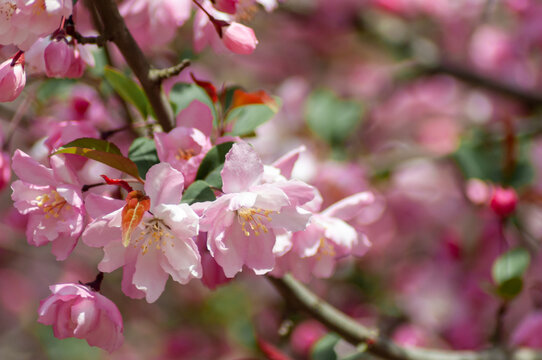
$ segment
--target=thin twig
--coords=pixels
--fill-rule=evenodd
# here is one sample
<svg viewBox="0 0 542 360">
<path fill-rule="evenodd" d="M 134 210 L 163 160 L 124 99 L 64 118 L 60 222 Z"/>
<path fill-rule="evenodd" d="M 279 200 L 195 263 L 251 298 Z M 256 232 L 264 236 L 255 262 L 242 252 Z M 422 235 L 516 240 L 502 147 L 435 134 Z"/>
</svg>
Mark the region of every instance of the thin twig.
<svg viewBox="0 0 542 360">
<path fill-rule="evenodd" d="M 139 81 L 153 109 L 159 123 L 165 132 L 171 131 L 174 121 L 173 112 L 161 88 L 161 81 L 150 79 L 150 74 L 151 66 L 129 31 L 119 11 L 115 1 L 109 0 L 94 0 L 92 3 L 97 11 L 103 25 L 102 36 L 109 39 L 115 43 L 126 61 Z"/>
<path fill-rule="evenodd" d="M 177 75 L 190 65 L 190 59 L 185 59 L 176 65 L 168 68 L 162 69 L 151 69 L 149 74 L 149 78 L 153 81 L 162 81 Z"/>
<path fill-rule="evenodd" d="M 419 348 L 404 348 L 378 334 L 378 331 L 365 327 L 311 292 L 308 288 L 288 274 L 282 278 L 267 277 L 270 281 L 286 300 L 300 307 L 331 330 L 336 332 L 347 341 L 356 346 L 363 343 L 368 344 L 366 352 L 383 359 L 392 360 L 542 360 L 542 352 L 525 349 L 508 350 L 501 348 L 495 348 L 479 351 L 434 350 Z"/>
</svg>

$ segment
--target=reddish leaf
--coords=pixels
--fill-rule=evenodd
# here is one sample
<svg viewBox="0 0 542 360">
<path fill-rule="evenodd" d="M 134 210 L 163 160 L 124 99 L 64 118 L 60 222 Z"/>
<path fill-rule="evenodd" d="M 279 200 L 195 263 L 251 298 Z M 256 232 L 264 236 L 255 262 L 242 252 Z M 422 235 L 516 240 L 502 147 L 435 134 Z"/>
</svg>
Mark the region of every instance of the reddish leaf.
<svg viewBox="0 0 542 360">
<path fill-rule="evenodd" d="M 133 188 L 124 180 L 120 179 L 113 179 L 109 178 L 105 175 L 101 174 L 103 175 L 100 175 L 105 181 L 108 184 L 112 185 L 116 185 L 120 186 L 129 192 L 133 192 Z"/>
<path fill-rule="evenodd" d="M 291 360 L 291 358 L 283 353 L 278 348 L 259 337 L 257 337 L 257 342 L 258 346 L 268 360 Z"/>
<path fill-rule="evenodd" d="M 141 191 L 132 191 L 127 195 L 126 202 L 127 202 L 122 211 L 122 242 L 125 247 L 129 245 L 132 233 L 142 220 L 144 213 L 150 209 L 150 198 L 142 193 Z"/>
<path fill-rule="evenodd" d="M 212 100 L 213 102 L 217 102 L 218 100 L 217 92 L 215 86 L 210 82 L 199 80 L 195 77 L 193 73 L 190 74 L 190 75 L 192 79 L 197 85 L 201 87 L 205 90 Z"/>
<path fill-rule="evenodd" d="M 231 107 L 232 109 L 238 107 L 246 105 L 262 104 L 266 105 L 274 111 L 278 111 L 278 106 L 274 99 L 262 90 L 251 93 L 245 92 L 239 89 L 234 92 L 232 105 Z"/>
</svg>

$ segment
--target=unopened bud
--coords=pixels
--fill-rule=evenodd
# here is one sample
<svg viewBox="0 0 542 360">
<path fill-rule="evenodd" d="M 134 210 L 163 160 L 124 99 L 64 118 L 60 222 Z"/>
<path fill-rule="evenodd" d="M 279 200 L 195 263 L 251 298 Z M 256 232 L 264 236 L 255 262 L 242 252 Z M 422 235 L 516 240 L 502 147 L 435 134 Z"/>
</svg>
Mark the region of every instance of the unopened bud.
<svg viewBox="0 0 542 360">
<path fill-rule="evenodd" d="M 24 54 L 18 54 L 18 57 L 7 60 L 0 65 L 0 102 L 9 102 L 15 100 L 20 94 L 25 86 L 26 80 L 24 69 Z"/>
<path fill-rule="evenodd" d="M 490 207 L 498 216 L 505 217 L 513 213 L 516 207 L 518 201 L 518 197 L 516 191 L 512 188 L 503 188 L 498 186 L 493 189 L 490 201 Z"/>
<path fill-rule="evenodd" d="M 252 29 L 246 26 L 239 23 L 234 22 L 228 26 L 224 28 L 222 37 L 224 45 L 231 51 L 235 53 L 240 54 L 247 55 L 252 53 L 256 47 L 258 43 L 258 41 Z"/>
</svg>

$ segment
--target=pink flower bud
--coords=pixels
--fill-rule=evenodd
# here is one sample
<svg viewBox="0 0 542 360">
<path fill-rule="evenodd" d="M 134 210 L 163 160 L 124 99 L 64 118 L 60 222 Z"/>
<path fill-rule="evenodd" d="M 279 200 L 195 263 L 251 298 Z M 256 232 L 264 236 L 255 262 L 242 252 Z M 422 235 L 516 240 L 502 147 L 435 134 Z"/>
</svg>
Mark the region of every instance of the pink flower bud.
<svg viewBox="0 0 542 360">
<path fill-rule="evenodd" d="M 0 191 L 2 190 L 9 184 L 11 176 L 10 157 L 8 153 L 2 152 L 0 155 Z"/>
<path fill-rule="evenodd" d="M 239 1 L 240 0 L 217 0 L 214 6 L 217 10 L 231 14 L 235 14 L 237 9 L 237 5 Z"/>
<path fill-rule="evenodd" d="M 86 63 L 85 62 L 82 58 L 78 50 L 73 50 L 72 53 L 71 59 L 71 63 L 69 67 L 64 75 L 65 77 L 74 79 L 75 78 L 80 78 L 83 74 L 86 67 Z"/>
<path fill-rule="evenodd" d="M 235 53 L 240 54 L 247 55 L 252 53 L 256 47 L 258 41 L 252 29 L 246 26 L 239 23 L 234 22 L 228 26 L 224 28 L 223 37 L 223 42 L 226 47 L 231 51 Z"/>
<path fill-rule="evenodd" d="M 83 285 L 66 283 L 50 286 L 52 295 L 40 302 L 38 322 L 47 325 L 52 325 L 55 337 L 61 339 L 72 337 L 86 340 L 89 345 L 100 347 L 111 353 L 123 344 L 123 324 L 121 315 L 117 307 L 111 300 Z"/>
<path fill-rule="evenodd" d="M 290 343 L 292 348 L 296 354 L 303 356 L 308 356 L 312 346 L 321 338 L 327 333 L 325 327 L 320 323 L 314 320 L 307 320 L 296 327 L 293 332 L 291 336 Z"/>
<path fill-rule="evenodd" d="M 70 68 L 73 58 L 73 50 L 63 39 L 58 41 L 52 41 L 45 49 L 44 54 L 46 73 L 48 77 L 64 77 Z"/>
<path fill-rule="evenodd" d="M 499 186 L 495 187 L 491 196 L 490 203 L 490 207 L 498 216 L 505 217 L 511 214 L 515 209 L 518 201 L 518 197 L 516 191 L 512 188 L 503 188 Z"/>
<path fill-rule="evenodd" d="M 0 102 L 9 102 L 15 100 L 20 94 L 25 86 L 26 80 L 24 69 L 24 53 L 19 58 L 15 60 L 15 64 L 12 64 L 13 60 L 9 59 L 0 64 Z"/>
</svg>

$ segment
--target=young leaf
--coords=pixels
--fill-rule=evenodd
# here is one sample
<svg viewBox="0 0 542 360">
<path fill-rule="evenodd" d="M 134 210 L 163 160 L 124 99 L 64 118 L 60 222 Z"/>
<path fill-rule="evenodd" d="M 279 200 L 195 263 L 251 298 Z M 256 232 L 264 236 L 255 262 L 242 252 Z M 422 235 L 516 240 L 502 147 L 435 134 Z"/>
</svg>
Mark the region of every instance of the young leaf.
<svg viewBox="0 0 542 360">
<path fill-rule="evenodd" d="M 132 233 L 142 220 L 144 213 L 150 209 L 150 198 L 142 193 L 141 191 L 131 191 L 126 198 L 126 204 L 122 211 L 122 221 L 121 225 L 122 231 L 122 244 L 126 247 L 129 245 Z"/>
<path fill-rule="evenodd" d="M 215 146 L 206 154 L 201 163 L 196 176 L 196 180 L 203 180 L 217 168 L 224 164 L 226 154 L 229 152 L 234 143 L 232 142 L 227 142 Z"/>
<path fill-rule="evenodd" d="M 197 180 L 188 187 L 183 194 L 181 202 L 183 203 L 187 203 L 190 205 L 197 202 L 214 201 L 216 197 L 213 191 L 210 186 L 206 182 L 201 180 Z"/>
<path fill-rule="evenodd" d="M 68 143 L 62 146 L 64 148 L 75 147 L 91 149 L 105 152 L 120 155 L 122 155 L 121 151 L 116 145 L 105 140 L 93 138 L 79 138 Z"/>
<path fill-rule="evenodd" d="M 497 286 L 497 294 L 505 299 L 511 299 L 518 295 L 521 291 L 523 286 L 522 276 L 528 267 L 530 262 L 530 256 L 527 250 L 523 248 L 515 248 L 505 253 L 495 260 L 492 269 L 492 274 L 493 280 Z"/>
<path fill-rule="evenodd" d="M 170 93 L 170 101 L 174 106 L 175 111 L 175 115 L 177 115 L 190 104 L 193 100 L 198 100 L 208 106 L 212 112 L 214 121 L 216 122 L 217 115 L 216 110 L 214 104 L 212 100 L 207 93 L 203 88 L 195 84 L 181 83 L 176 83 L 173 87 Z"/>
<path fill-rule="evenodd" d="M 106 67 L 104 74 L 107 81 L 124 100 L 134 105 L 140 112 L 143 118 L 147 118 L 149 114 L 150 105 L 145 94 L 139 85 L 119 71 L 110 67 Z"/>
<path fill-rule="evenodd" d="M 334 348 L 340 339 L 338 335 L 333 333 L 329 333 L 323 337 L 314 344 L 312 348 L 311 355 L 311 359 L 316 360 L 337 360 L 337 356 L 335 352 Z"/>
<path fill-rule="evenodd" d="M 257 127 L 269 120 L 275 115 L 276 111 L 275 111 L 267 105 L 258 104 L 254 105 L 248 105 L 237 107 L 228 112 L 226 119 L 226 122 L 234 122 L 233 130 L 228 135 L 239 136 L 245 136 L 254 132 Z"/>
<path fill-rule="evenodd" d="M 205 81 L 200 80 L 195 77 L 193 73 L 190 74 L 190 75 L 193 81 L 199 86 L 204 89 L 214 103 L 218 101 L 218 97 L 217 92 L 215 87 L 211 82 Z"/>
<path fill-rule="evenodd" d="M 232 109 L 242 106 L 251 105 L 255 105 L 260 104 L 267 105 L 270 109 L 276 113 L 280 109 L 275 99 L 262 90 L 251 93 L 245 92 L 240 89 L 234 90 L 233 96 Z"/>
<path fill-rule="evenodd" d="M 71 154 L 81 156 L 98 161 L 132 176 L 142 182 L 142 179 L 140 178 L 136 164 L 129 159 L 120 154 L 120 150 L 114 145 L 106 142 L 102 140 L 82 138 L 83 139 L 78 139 L 65 145 L 70 147 L 62 147 L 51 155 L 64 154 Z M 77 146 L 70 146 L 75 144 L 76 145 L 82 145 L 81 147 Z"/>
<path fill-rule="evenodd" d="M 145 176 L 150 167 L 160 162 L 157 154 L 156 147 L 154 140 L 145 137 L 141 137 L 134 140 L 129 150 L 129 157 L 136 165 L 138 169 L 141 178 L 145 179 Z"/>
<path fill-rule="evenodd" d="M 334 147 L 342 145 L 353 132 L 362 118 L 363 112 L 363 108 L 361 104 L 353 101 L 347 101 L 339 99 L 331 92 L 327 90 L 317 90 L 311 94 L 306 104 L 306 116 L 307 124 L 314 133 Z"/>
</svg>

